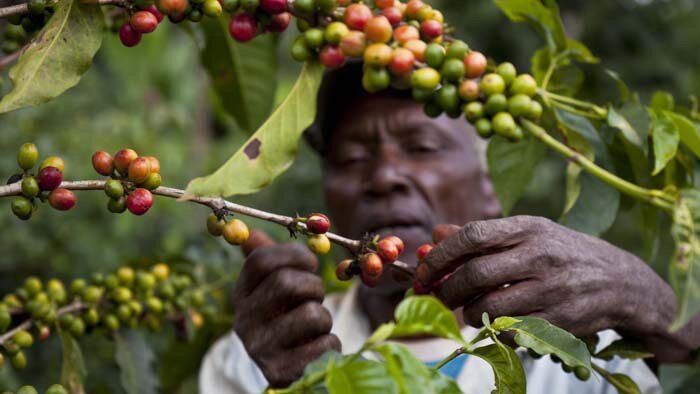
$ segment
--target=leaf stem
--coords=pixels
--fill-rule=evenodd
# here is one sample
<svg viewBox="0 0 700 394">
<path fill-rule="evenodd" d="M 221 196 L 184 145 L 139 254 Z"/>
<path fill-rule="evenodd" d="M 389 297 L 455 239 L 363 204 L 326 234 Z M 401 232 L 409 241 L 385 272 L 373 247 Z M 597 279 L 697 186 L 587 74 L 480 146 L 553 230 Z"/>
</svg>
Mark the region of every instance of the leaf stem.
<svg viewBox="0 0 700 394">
<path fill-rule="evenodd" d="M 537 91 L 540 95 L 545 96 L 559 102 L 569 104 L 580 107 L 592 110 L 595 113 L 603 118 L 607 118 L 607 110 L 595 104 L 564 95 L 557 94 L 543 89 L 538 89 Z"/>
<path fill-rule="evenodd" d="M 551 106 L 555 107 L 560 108 L 568 112 L 588 118 L 595 120 L 603 120 L 608 116 L 602 117 L 598 113 L 593 113 L 578 109 L 569 105 L 556 101 L 552 101 Z"/>
<path fill-rule="evenodd" d="M 438 370 L 442 368 L 442 367 L 461 355 L 467 353 L 468 350 L 467 347 L 460 347 L 453 352 L 434 367 L 435 370 Z"/>
<path fill-rule="evenodd" d="M 214 210 L 223 210 L 267 221 L 287 227 L 296 222 L 294 218 L 276 214 L 231 202 L 221 198 L 211 197 L 185 196 L 185 190 L 167 187 L 159 187 L 151 192 L 155 195 L 176 199 L 180 201 L 187 201 L 206 206 Z M 84 180 L 82 181 L 66 181 L 61 183 L 60 187 L 71 190 L 92 191 L 104 190 L 105 180 Z M 325 234 L 330 241 L 345 248 L 353 254 L 359 253 L 363 246 L 362 241 L 346 238 L 334 233 L 329 232 Z M 21 181 L 7 185 L 0 185 L 0 197 L 7 197 L 21 194 Z M 408 264 L 397 260 L 389 265 L 413 277 L 413 271 Z M 302 223 L 296 223 L 301 229 L 306 229 L 306 225 Z"/>
<path fill-rule="evenodd" d="M 546 145 L 561 154 L 570 161 L 578 165 L 583 169 L 609 185 L 623 193 L 659 208 L 670 214 L 674 211 L 674 207 L 675 201 L 673 197 L 660 190 L 644 188 L 621 178 L 607 171 L 590 160 L 583 155 L 575 151 L 549 135 L 545 129 L 530 121 L 526 120 L 522 120 L 522 124 L 525 130 L 526 130 Z"/>
</svg>

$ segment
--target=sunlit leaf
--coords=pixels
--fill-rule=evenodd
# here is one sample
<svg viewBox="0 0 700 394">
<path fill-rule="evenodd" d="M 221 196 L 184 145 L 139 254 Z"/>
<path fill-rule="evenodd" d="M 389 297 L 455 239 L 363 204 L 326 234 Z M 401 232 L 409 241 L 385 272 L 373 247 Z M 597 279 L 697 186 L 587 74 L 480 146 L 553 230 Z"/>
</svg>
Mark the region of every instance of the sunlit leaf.
<svg viewBox="0 0 700 394">
<path fill-rule="evenodd" d="M 673 110 L 675 106 L 674 99 L 672 95 L 668 92 L 662 91 L 658 91 L 653 94 L 650 106 L 652 109 L 660 111 L 661 110 Z"/>
<path fill-rule="evenodd" d="M 498 394 L 524 394 L 526 391 L 526 381 L 524 371 L 520 361 L 513 349 L 499 342 L 497 343 L 477 348 L 470 352 L 470 353 L 483 359 L 491 365 L 494 373 L 496 387 L 493 393 Z"/>
<path fill-rule="evenodd" d="M 700 127 L 696 126 L 691 120 L 686 117 L 671 111 L 662 112 L 671 119 L 678 129 L 681 142 L 693 152 L 695 156 L 700 157 Z"/>
<path fill-rule="evenodd" d="M 53 99 L 78 83 L 82 75 L 90 68 L 94 56 L 102 43 L 104 19 L 101 8 L 96 2 L 90 3 L 79 0 L 62 0 L 57 3 L 54 13 L 43 28 L 20 56 L 16 65 L 10 69 L 9 76 L 13 83 L 13 89 L 0 100 L 0 113 L 47 102 Z"/>
<path fill-rule="evenodd" d="M 435 298 L 430 296 L 414 296 L 405 299 L 400 303 L 395 311 L 396 327 L 393 328 L 392 337 L 413 336 L 423 334 L 431 334 L 435 336 L 451 339 L 461 342 L 464 342 L 454 314 Z"/>
<path fill-rule="evenodd" d="M 298 144 L 303 132 L 312 122 L 316 111 L 316 96 L 322 75 L 322 67 L 314 63 L 308 63 L 304 67 L 294 87 L 287 97 L 268 119 L 234 154 L 228 161 L 211 175 L 192 180 L 185 191 L 187 195 L 224 197 L 236 194 L 247 194 L 256 192 L 268 185 L 291 165 L 296 155 Z"/>
<path fill-rule="evenodd" d="M 487 150 L 487 159 L 490 176 L 497 196 L 500 202 L 503 214 L 507 215 L 522 195 L 533 176 L 536 167 L 545 155 L 546 147 L 535 138 L 527 134 L 521 142 L 513 143 L 500 136 L 493 137 L 489 142 Z"/>
<path fill-rule="evenodd" d="M 616 389 L 619 394 L 640 394 L 640 390 L 636 383 L 632 379 L 626 375 L 618 373 L 610 373 L 599 367 L 595 365 L 594 369 L 609 383 Z"/>
<path fill-rule="evenodd" d="M 387 394 L 398 393 L 398 387 L 389 374 L 386 365 L 376 361 L 361 360 L 348 363 L 342 363 L 338 365 L 331 364 L 325 378 L 325 385 L 329 393 L 334 394 Z"/>
<path fill-rule="evenodd" d="M 551 38 L 559 51 L 564 50 L 567 45 L 565 32 L 559 18 L 558 9 L 554 1 L 548 1 L 548 6 L 553 7 L 555 12 L 547 7 L 539 0 L 494 0 L 495 4 L 502 10 L 511 21 L 518 22 L 527 22 L 540 31 L 545 39 Z"/>
<path fill-rule="evenodd" d="M 220 105 L 234 118 L 243 130 L 252 132 L 264 122 L 272 109 L 276 88 L 277 57 L 276 40 L 273 35 L 267 34 L 259 36 L 252 41 L 244 44 L 236 42 L 231 38 L 228 29 L 228 14 L 227 17 L 205 18 L 200 25 L 203 29 L 205 45 L 200 54 L 203 66 L 207 70 Z"/>
<path fill-rule="evenodd" d="M 652 123 L 652 136 L 654 156 L 655 161 L 654 168 L 652 175 L 655 175 L 662 171 L 666 166 L 676 155 L 680 139 L 678 129 L 674 122 L 666 116 L 658 113 Z"/>
<path fill-rule="evenodd" d="M 398 344 L 389 343 L 373 349 L 384 358 L 389 373 L 398 385 L 399 393 L 403 394 L 442 393 L 446 394 L 459 392 L 459 388 L 454 380 L 434 369 L 429 367 L 418 359 L 407 349 L 403 346 Z"/>
<path fill-rule="evenodd" d="M 590 356 L 585 343 L 568 332 L 560 328 L 553 325 L 544 319 L 528 316 L 521 316 L 515 318 L 521 321 L 512 325 L 509 329 L 516 332 L 514 340 L 519 345 L 532 350 L 541 355 L 553 354 L 560 358 L 564 363 L 572 367 L 581 366 L 591 369 Z"/>
</svg>

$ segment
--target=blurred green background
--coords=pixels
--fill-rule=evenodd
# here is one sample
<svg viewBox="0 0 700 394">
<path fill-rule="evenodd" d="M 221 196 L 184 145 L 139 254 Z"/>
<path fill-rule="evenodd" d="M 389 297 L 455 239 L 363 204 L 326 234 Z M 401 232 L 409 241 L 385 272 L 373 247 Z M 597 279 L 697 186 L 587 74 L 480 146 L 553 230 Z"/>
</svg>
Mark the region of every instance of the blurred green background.
<svg viewBox="0 0 700 394">
<path fill-rule="evenodd" d="M 246 137 L 232 119 L 212 105 L 208 76 L 199 62 L 197 34 L 164 22 L 157 32 L 144 38 L 142 44 L 130 50 L 121 46 L 116 36 L 108 33 L 93 66 L 77 86 L 50 104 L 0 115 L 0 175 L 4 179 L 16 172 L 15 151 L 22 142 L 33 141 L 39 146 L 41 156 L 60 155 L 66 159 L 66 179 L 89 179 L 95 177 L 89 159 L 95 150 L 116 151 L 124 146 L 160 158 L 164 184 L 183 188 L 191 178 L 212 172 L 232 154 Z M 21 222 L 10 214 L 10 200 L 0 202 L 0 261 L 0 295 L 14 290 L 26 276 L 70 278 L 111 270 L 125 263 L 137 265 L 157 261 L 185 264 L 214 276 L 236 270 L 242 260 L 239 251 L 205 234 L 204 221 L 207 213 L 204 208 L 160 198 L 146 217 L 110 214 L 106 209 L 107 198 L 100 193 L 79 193 L 79 208 L 67 214 L 44 208 L 30 222 Z M 657 89 L 665 89 L 681 99 L 700 90 L 700 55 L 696 49 L 700 38 L 700 6 L 694 0 L 610 0 L 603 2 L 565 0 L 559 2 L 569 34 L 586 43 L 608 68 L 615 70 L 644 100 Z M 490 0 L 435 0 L 430 3 L 442 9 L 462 39 L 499 61 L 510 60 L 521 69 L 529 68 L 529 56 L 542 44 L 530 27 L 510 23 Z M 324 210 L 318 159 L 304 144 L 292 169 L 259 194 L 235 199 L 242 203 L 288 215 Z M 231 321 L 224 318 L 210 329 L 202 331 L 190 346 L 172 341 L 172 335 L 147 337 L 160 358 L 156 365 L 164 393 L 194 393 L 199 359 L 210 343 L 227 328 Z M 516 208 L 516 213 L 538 214 L 557 219 L 563 206 L 565 162 L 553 155 L 541 164 L 524 200 Z M 29 369 L 19 374 L 6 367 L 0 373 L 0 390 L 17 388 L 20 383 L 31 383 L 43 388 L 60 378 L 60 347 L 55 338 L 29 352 Z M 82 339 L 89 371 L 87 393 L 121 393 L 111 341 L 103 338 Z M 277 101 L 289 90 L 300 67 L 286 55 L 295 28 L 280 37 Z M 636 224 L 623 212 L 606 237 L 633 252 L 640 253 Z M 612 90 L 611 81 L 591 72 L 583 93 L 598 94 Z M 268 224 L 249 220 L 251 227 L 264 228 L 281 240 L 287 238 L 284 230 Z M 627 204 L 627 210 L 639 209 L 634 205 Z"/>
</svg>

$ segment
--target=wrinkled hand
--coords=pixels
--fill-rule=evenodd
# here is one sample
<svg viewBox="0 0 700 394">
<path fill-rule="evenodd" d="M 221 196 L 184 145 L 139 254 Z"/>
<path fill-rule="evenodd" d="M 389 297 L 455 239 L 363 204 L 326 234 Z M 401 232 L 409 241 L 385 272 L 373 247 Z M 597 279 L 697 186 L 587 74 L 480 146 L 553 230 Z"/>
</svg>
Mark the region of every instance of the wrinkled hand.
<svg viewBox="0 0 700 394">
<path fill-rule="evenodd" d="M 234 330 L 241 339 L 247 351 L 261 369 L 272 387 L 287 386 L 301 376 L 305 366 L 328 350 L 340 350 L 341 346 L 339 339 L 330 333 L 332 322 L 331 315 L 321 304 L 324 297 L 324 287 L 321 279 L 313 273 L 317 270 L 317 259 L 307 248 L 297 243 L 275 245 L 269 238 L 259 233 L 250 235 L 258 248 L 243 247 L 249 253 L 234 291 L 234 309 L 235 313 Z"/>
<path fill-rule="evenodd" d="M 434 294 L 453 310 L 462 306 L 465 322 L 476 327 L 481 326 L 481 314 L 486 311 L 490 317 L 529 315 L 541 317 L 579 336 L 589 335 L 604 329 L 640 330 L 642 335 L 660 331 L 669 320 L 647 304 L 663 307 L 662 301 L 673 297 L 667 285 L 640 259 L 602 240 L 566 228 L 544 218 L 524 216 L 472 222 L 462 228 L 441 226 L 436 232 L 451 233 L 432 250 L 418 269 L 417 278 L 425 284 L 434 284 Z"/>
</svg>

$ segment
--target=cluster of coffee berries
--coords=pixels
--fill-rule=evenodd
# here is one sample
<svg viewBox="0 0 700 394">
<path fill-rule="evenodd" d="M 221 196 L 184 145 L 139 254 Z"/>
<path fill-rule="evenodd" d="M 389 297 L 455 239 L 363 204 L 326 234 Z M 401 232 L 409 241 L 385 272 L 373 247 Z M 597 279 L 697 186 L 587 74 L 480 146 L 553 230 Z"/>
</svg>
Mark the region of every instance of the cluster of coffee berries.
<svg viewBox="0 0 700 394">
<path fill-rule="evenodd" d="M 425 258 L 431 251 L 435 246 L 434 244 L 423 244 L 416 250 L 416 254 L 418 265 L 422 264 L 422 263 Z M 413 290 L 414 294 L 421 295 L 430 294 L 432 291 L 432 287 L 424 285 L 424 284 L 415 278 L 414 277 L 413 284 Z"/>
<path fill-rule="evenodd" d="M 14 393 L 8 391 L 2 393 L 4 394 L 37 394 L 39 393 L 36 388 L 30 385 L 26 385 L 21 387 Z M 58 384 L 54 384 L 47 388 L 47 390 L 43 393 L 48 394 L 68 394 L 68 392 L 62 385 Z"/>
<path fill-rule="evenodd" d="M 480 135 L 486 138 L 495 133 L 511 140 L 521 140 L 523 133 L 517 122 L 518 117 L 538 121 L 543 111 L 541 104 L 533 99 L 538 86 L 530 74 L 518 74 L 516 69 L 510 62 L 491 66 L 482 53 L 471 50 L 465 42 L 444 37 L 445 26 L 442 14 L 421 0 L 411 0 L 406 3 L 396 0 L 374 1 L 377 8 L 373 9 L 362 3 L 348 4 L 341 13 L 332 13 L 318 25 L 300 24 L 301 35 L 297 37 L 291 49 L 292 57 L 300 62 L 318 57 L 321 63 L 331 69 L 340 67 L 349 59 L 362 59 L 364 64 L 363 87 L 369 92 L 376 92 L 391 86 L 398 89 L 411 89 L 413 98 L 424 105 L 427 116 L 436 117 L 444 113 L 453 118 L 464 116 L 473 124 Z"/>
<path fill-rule="evenodd" d="M 292 16 L 288 9 L 287 0 L 221 0 L 224 10 L 232 16 L 229 26 L 229 32 L 232 38 L 239 42 L 247 42 L 253 39 L 261 32 L 269 32 L 276 33 L 285 31 L 288 27 L 291 21 Z M 295 0 L 295 3 L 311 3 L 304 0 L 299 1 Z"/>
<path fill-rule="evenodd" d="M 202 287 L 195 286 L 190 275 L 171 273 L 169 265 L 158 263 L 147 269 L 135 269 L 125 266 L 108 275 L 96 274 L 91 280 L 75 279 L 67 289 L 59 279 L 50 279 L 44 283 L 39 278 L 33 277 L 26 279 L 22 286 L 13 293 L 5 296 L 0 303 L 0 367 L 6 355 L 15 369 L 23 369 L 28 364 L 23 350 L 33 345 L 35 337 L 42 341 L 48 338 L 52 330 L 58 326 L 75 337 L 79 337 L 89 331 L 100 330 L 109 335 L 123 327 L 135 328 L 145 326 L 157 332 L 164 320 L 171 321 L 179 331 L 187 328 L 187 320 L 196 329 L 203 324 L 202 310 L 206 309 L 207 296 Z"/>
<path fill-rule="evenodd" d="M 375 287 L 378 283 L 384 271 L 384 264 L 390 264 L 396 261 L 403 252 L 404 248 L 404 244 L 402 240 L 395 236 L 389 236 L 379 240 L 375 239 L 365 252 L 361 253 L 357 259 L 347 259 L 340 262 L 336 268 L 336 275 L 339 280 L 344 281 L 350 280 L 354 275 L 360 275 L 361 279 L 366 286 L 371 287 Z"/>
<path fill-rule="evenodd" d="M 15 216 L 23 220 L 28 220 L 37 209 L 38 202 L 48 201 L 51 207 L 64 211 L 73 208 L 77 202 L 77 198 L 73 192 L 60 186 L 63 180 L 63 173 L 66 166 L 62 158 L 55 156 L 49 156 L 42 161 L 36 174 L 31 172 L 38 161 L 39 155 L 37 147 L 31 143 L 25 143 L 19 149 L 17 155 L 17 162 L 22 171 L 10 177 L 7 184 L 21 182 L 21 196 L 15 197 L 11 204 L 11 209 Z"/>
<path fill-rule="evenodd" d="M 297 217 L 296 222 L 305 223 L 305 232 L 307 236 L 307 247 L 313 252 L 320 255 L 325 255 L 329 253 L 331 249 L 331 243 L 326 234 L 329 230 L 331 225 L 329 218 L 325 215 L 321 213 L 314 213 L 305 217 Z"/>
<path fill-rule="evenodd" d="M 140 156 L 132 149 L 125 148 L 119 151 L 113 157 L 105 151 L 96 151 L 92 157 L 92 165 L 98 174 L 111 177 L 105 183 L 104 189 L 109 199 L 107 207 L 110 212 L 121 213 L 128 209 L 133 215 L 143 215 L 153 206 L 153 196 L 150 190 L 155 190 L 161 185 L 160 164 L 159 160 L 152 156 Z"/>
<path fill-rule="evenodd" d="M 220 212 L 212 212 L 207 218 L 207 229 L 210 234 L 216 237 L 222 236 L 230 244 L 236 246 L 242 245 L 248 240 L 250 233 L 248 226 L 241 220 L 236 218 L 232 218 L 224 212 Z"/>
<path fill-rule="evenodd" d="M 54 12 L 53 5 L 45 0 L 29 0 L 27 3 L 27 13 L 24 15 L 17 14 L 10 16 L 2 34 L 2 43 L 0 47 L 4 53 L 9 54 L 16 52 L 30 40 L 32 34 L 38 31 L 43 27 Z"/>
</svg>

